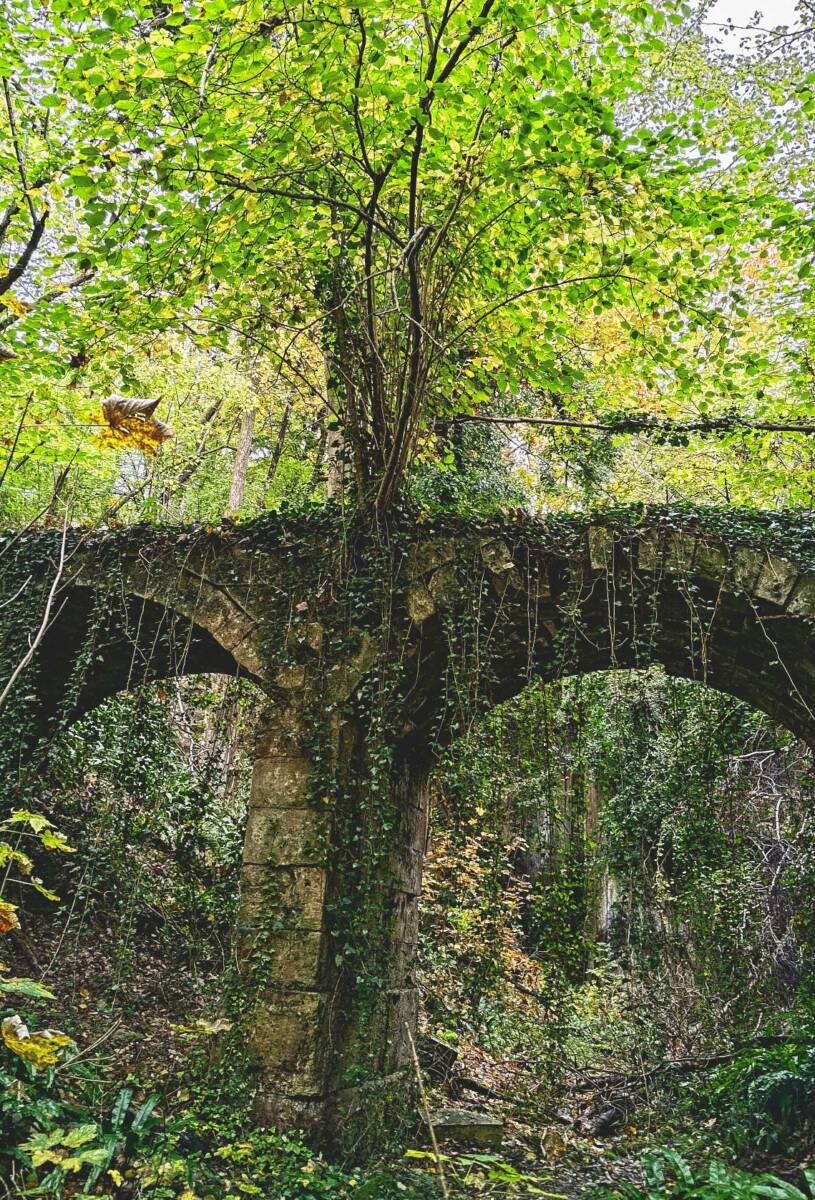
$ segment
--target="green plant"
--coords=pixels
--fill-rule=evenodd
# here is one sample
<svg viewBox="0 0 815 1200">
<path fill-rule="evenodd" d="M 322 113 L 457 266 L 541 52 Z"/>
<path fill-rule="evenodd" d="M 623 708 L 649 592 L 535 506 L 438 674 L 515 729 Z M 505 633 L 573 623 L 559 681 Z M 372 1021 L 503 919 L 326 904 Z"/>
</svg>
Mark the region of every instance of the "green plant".
<svg viewBox="0 0 815 1200">
<path fill-rule="evenodd" d="M 695 1109 L 714 1115 L 719 1122 L 722 1136 L 738 1153 L 760 1154 L 807 1144 L 815 1132 L 815 1044 L 804 1041 L 769 1047 L 746 1050 L 729 1063 L 718 1068 L 698 1090 L 693 1101 Z"/>
<path fill-rule="evenodd" d="M 83 1193 L 90 1193 L 105 1174 L 115 1180 L 123 1178 L 117 1166 L 125 1169 L 144 1152 L 154 1134 L 157 1123 L 152 1116 L 159 1097 L 150 1096 L 133 1113 L 131 1120 L 127 1120 L 133 1096 L 133 1088 L 123 1087 L 113 1104 L 109 1121 L 103 1124 L 87 1122 L 47 1127 L 44 1131 L 34 1134 L 16 1147 L 16 1156 L 36 1173 L 42 1166 L 50 1166 L 50 1170 L 38 1180 L 37 1194 L 60 1193 L 69 1177 L 85 1174 Z"/>
<path fill-rule="evenodd" d="M 568 1200 L 561 1193 L 544 1188 L 536 1176 L 520 1170 L 501 1155 L 494 1153 L 465 1153 L 453 1155 L 423 1150 L 408 1150 L 405 1156 L 408 1160 L 426 1162 L 428 1170 L 441 1168 L 448 1183 L 462 1193 L 487 1195 L 493 1197 L 516 1195 L 551 1200 Z"/>
<path fill-rule="evenodd" d="M 815 1195 L 815 1171 L 805 1170 L 803 1174 L 807 1190 L 803 1190 L 776 1176 L 767 1174 L 752 1174 L 729 1167 L 717 1160 L 712 1161 L 705 1171 L 694 1171 L 685 1159 L 674 1151 L 664 1150 L 643 1160 L 644 1187 L 626 1184 L 614 1189 L 603 1189 L 595 1193 L 596 1200 L 659 1200 L 669 1197 L 673 1200 L 811 1200 Z"/>
<path fill-rule="evenodd" d="M 67 1129 L 59 1128 L 34 1135 L 17 1148 L 26 1158 L 34 1170 L 48 1164 L 51 1168 L 40 1182 L 38 1190 L 45 1193 L 59 1191 L 69 1175 L 77 1175 L 89 1167 L 100 1169 L 106 1158 L 106 1148 L 98 1143 L 99 1130 L 97 1124 L 84 1124 Z"/>
</svg>

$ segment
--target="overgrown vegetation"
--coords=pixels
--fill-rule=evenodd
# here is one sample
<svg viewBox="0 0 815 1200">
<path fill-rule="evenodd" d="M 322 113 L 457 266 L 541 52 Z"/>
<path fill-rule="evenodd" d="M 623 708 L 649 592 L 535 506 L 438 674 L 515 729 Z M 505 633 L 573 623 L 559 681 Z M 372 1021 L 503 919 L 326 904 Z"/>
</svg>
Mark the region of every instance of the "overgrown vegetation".
<svg viewBox="0 0 815 1200">
<path fill-rule="evenodd" d="M 0 1180 L 7 1196 L 130 1200 L 462 1200 L 477 1196 L 808 1200 L 815 1195 L 815 795 L 810 644 L 815 623 L 812 205 L 815 83 L 811 2 L 800 0 L 783 26 L 742 21 L 726 1 L 533 1 L 5 0 L 0 16 Z"/>
<path fill-rule="evenodd" d="M 422 924 L 422 967 L 425 1031 L 419 1044 L 427 1086 L 449 1103 L 492 1108 L 510 1122 L 502 1153 L 444 1150 L 445 1182 L 459 1194 L 576 1194 L 616 1168 L 579 1165 L 609 1138 L 618 1138 L 625 1173 L 613 1193 L 634 1197 L 638 1156 L 666 1127 L 684 1155 L 664 1160 L 688 1195 L 795 1195 L 759 1172 L 806 1161 L 813 1135 L 815 1052 L 810 985 L 811 818 L 806 813 L 809 755 L 742 704 L 658 673 L 599 677 L 529 690 L 453 746 L 436 779 Z M 328 1167 L 296 1139 L 251 1132 L 251 1081 L 230 1030 L 231 938 L 252 716 L 251 691 L 191 681 L 109 701 L 55 744 L 41 798 L 73 844 L 70 856 L 37 842 L 32 869 L 64 899 L 23 904 L 25 934 L 11 948 L 44 982 L 18 986 L 28 1028 L 58 1025 L 50 1067 L 7 1046 L 3 1069 L 6 1170 L 14 1181 L 55 1193 L 75 1186 L 149 1196 L 207 1195 L 436 1196 L 439 1165 L 428 1149 L 375 1173 Z M 757 1168 L 758 1175 L 707 1165 L 714 1158 Z M 658 1194 L 656 1165 L 645 1171 L 649 1194 Z M 772 840 L 786 847 L 786 861 L 767 851 Z"/>
</svg>

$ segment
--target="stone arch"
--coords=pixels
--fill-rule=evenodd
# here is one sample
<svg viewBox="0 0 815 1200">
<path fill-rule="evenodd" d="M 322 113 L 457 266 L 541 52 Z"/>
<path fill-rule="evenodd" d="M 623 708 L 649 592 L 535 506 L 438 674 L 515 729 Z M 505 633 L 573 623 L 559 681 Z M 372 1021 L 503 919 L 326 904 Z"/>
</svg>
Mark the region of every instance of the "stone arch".
<svg viewBox="0 0 815 1200">
<path fill-rule="evenodd" d="M 52 621 L 48 625 L 27 676 L 27 686 L 31 694 L 29 735 L 33 744 L 89 712 L 107 698 L 147 683 L 190 674 L 209 673 L 252 676 L 209 631 L 177 609 L 131 593 L 120 593 L 111 605 L 108 593 L 81 585 L 66 587 L 59 598 Z"/>
<path fill-rule="evenodd" d="M 482 635 L 479 692 L 486 705 L 509 699 L 535 677 L 550 681 L 562 676 L 660 663 L 669 674 L 702 682 L 743 700 L 815 746 L 815 571 L 791 556 L 765 549 L 757 536 L 754 544 L 696 530 L 692 516 L 685 527 L 616 528 L 614 523 L 593 525 L 558 545 L 545 538 L 546 528 L 519 529 L 516 537 L 485 537 L 458 550 L 469 563 L 465 596 L 448 603 L 453 555 L 449 544 L 435 546 L 432 567 L 413 577 L 408 602 L 437 673 L 444 658 L 455 651 L 449 633 L 444 647 L 444 623 L 456 639 L 467 626 L 467 599 L 480 592 L 478 623 Z"/>
</svg>

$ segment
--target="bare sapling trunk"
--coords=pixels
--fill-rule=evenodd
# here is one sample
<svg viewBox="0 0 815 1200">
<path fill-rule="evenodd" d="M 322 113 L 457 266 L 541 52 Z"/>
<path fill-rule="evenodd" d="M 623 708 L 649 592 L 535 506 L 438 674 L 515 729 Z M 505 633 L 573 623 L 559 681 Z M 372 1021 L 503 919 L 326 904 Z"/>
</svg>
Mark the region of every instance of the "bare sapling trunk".
<svg viewBox="0 0 815 1200">
<path fill-rule="evenodd" d="M 227 511 L 227 515 L 237 515 L 243 503 L 247 473 L 251 453 L 256 415 L 256 410 L 253 406 L 244 413 L 241 423 L 238 446 L 234 463 Z"/>
</svg>

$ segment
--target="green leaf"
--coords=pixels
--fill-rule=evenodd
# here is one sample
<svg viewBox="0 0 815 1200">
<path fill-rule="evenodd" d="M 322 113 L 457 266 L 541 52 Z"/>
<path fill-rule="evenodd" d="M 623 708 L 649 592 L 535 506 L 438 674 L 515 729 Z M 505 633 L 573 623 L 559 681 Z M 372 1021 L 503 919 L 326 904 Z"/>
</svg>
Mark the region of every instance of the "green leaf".
<svg viewBox="0 0 815 1200">
<path fill-rule="evenodd" d="M 30 998 L 54 1000 L 55 996 L 50 990 L 40 983 L 29 979 L 14 977 L 0 979 L 0 992 L 19 994 Z"/>
<path fill-rule="evenodd" d="M 72 1148 L 77 1148 L 82 1146 L 93 1140 L 97 1137 L 99 1130 L 98 1125 L 90 1123 L 73 1127 L 62 1139 L 62 1144 L 67 1147 Z"/>
</svg>

